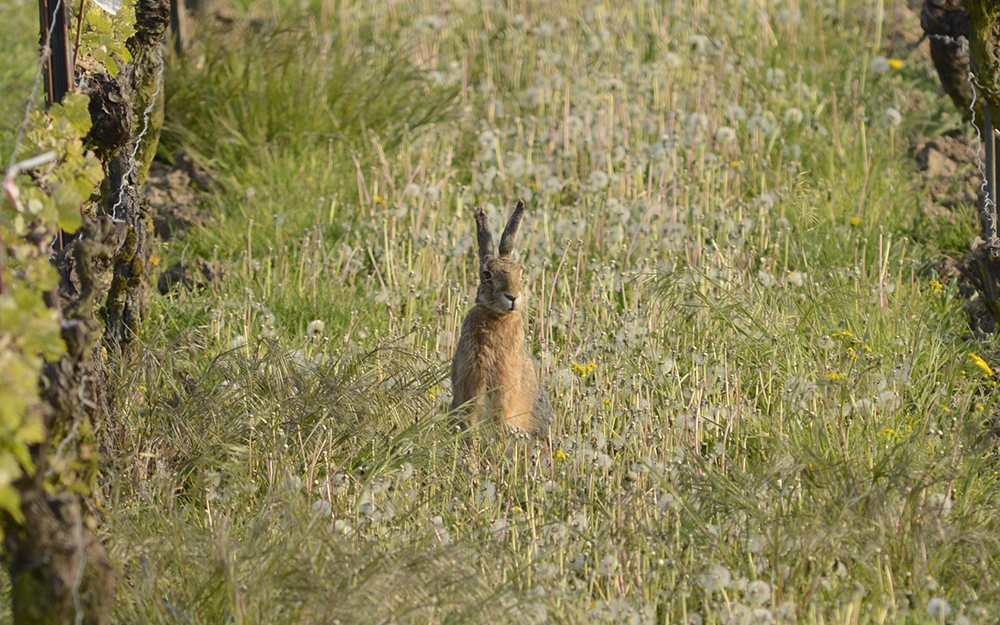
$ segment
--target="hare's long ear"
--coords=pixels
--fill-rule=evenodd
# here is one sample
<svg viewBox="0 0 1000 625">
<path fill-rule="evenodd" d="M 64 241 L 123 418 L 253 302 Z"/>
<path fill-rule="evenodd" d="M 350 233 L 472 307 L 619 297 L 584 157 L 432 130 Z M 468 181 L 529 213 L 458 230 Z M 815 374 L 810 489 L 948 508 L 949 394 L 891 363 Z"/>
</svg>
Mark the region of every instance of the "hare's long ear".
<svg viewBox="0 0 1000 625">
<path fill-rule="evenodd" d="M 518 231 L 525 208 L 525 204 L 523 200 L 519 200 L 514 211 L 508 221 L 501 236 L 499 248 L 499 257 L 509 257 L 513 249 Z"/>
<path fill-rule="evenodd" d="M 493 241 L 489 226 L 487 215 L 484 207 L 478 207 L 475 213 L 475 217 L 477 229 L 478 247 L 479 258 L 481 262 L 485 262 L 488 257 L 493 256 L 494 252 Z"/>
</svg>

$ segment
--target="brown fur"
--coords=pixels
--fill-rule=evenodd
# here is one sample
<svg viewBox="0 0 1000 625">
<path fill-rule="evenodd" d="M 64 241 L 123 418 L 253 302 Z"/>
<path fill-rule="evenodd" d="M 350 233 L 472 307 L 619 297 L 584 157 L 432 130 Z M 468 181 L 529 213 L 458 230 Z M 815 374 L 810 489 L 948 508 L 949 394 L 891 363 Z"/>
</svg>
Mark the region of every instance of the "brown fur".
<svg viewBox="0 0 1000 625">
<path fill-rule="evenodd" d="M 484 208 L 477 209 L 476 216 L 480 263 L 480 281 L 475 304 L 463 321 L 461 334 L 452 365 L 453 400 L 450 409 L 467 414 L 470 425 L 482 418 L 496 418 L 507 427 L 522 432 L 546 435 L 552 416 L 552 410 L 546 390 L 540 386 L 534 364 L 525 342 L 522 312 L 525 303 L 520 281 L 523 268 L 510 258 L 524 207 L 520 200 L 504 231 L 499 245 L 500 255 L 494 257 L 492 239 Z"/>
</svg>

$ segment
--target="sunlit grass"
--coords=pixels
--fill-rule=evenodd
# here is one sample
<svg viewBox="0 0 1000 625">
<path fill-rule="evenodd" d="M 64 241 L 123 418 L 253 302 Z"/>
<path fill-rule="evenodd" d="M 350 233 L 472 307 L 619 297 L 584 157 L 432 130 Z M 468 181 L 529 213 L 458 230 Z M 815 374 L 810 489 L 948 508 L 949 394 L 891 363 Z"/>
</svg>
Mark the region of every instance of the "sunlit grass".
<svg viewBox="0 0 1000 625">
<path fill-rule="evenodd" d="M 1 37 L 4 43 L 5 59 L 0 68 L 0 99 L 4 103 L 0 108 L 0 164 L 5 169 L 10 163 L 18 128 L 25 114 L 25 106 L 35 78 L 37 65 L 38 27 L 37 7 L 29 3 L 5 0 L 0 6 L 0 18 L 4 25 Z M 44 106 L 45 99 L 44 84 L 40 83 L 34 102 L 38 108 Z"/>
<path fill-rule="evenodd" d="M 163 153 L 183 147 L 218 173 L 221 184 L 206 201 L 216 221 L 164 246 L 163 263 L 199 257 L 224 263 L 227 277 L 207 290 L 153 297 L 141 362 L 119 378 L 121 416 L 110 434 L 102 531 L 120 573 L 118 617 L 124 622 L 490 622 L 822 623 L 941 622 L 991 622 L 998 607 L 997 473 L 993 440 L 995 342 L 969 342 L 955 285 L 933 281 L 924 268 L 939 251 L 960 255 L 970 233 L 967 206 L 953 225 L 938 227 L 919 216 L 909 140 L 955 127 L 926 63 L 890 33 L 920 29 L 902 1 L 829 3 L 532 3 L 514 11 L 502 3 L 455 3 L 439 15 L 423 4 L 242 4 L 247 17 L 226 28 L 205 25 L 185 59 L 174 59 Z M 487 426 L 461 433 L 447 415 L 449 361 L 476 285 L 472 209 L 484 203 L 496 224 L 519 196 L 529 203 L 517 250 L 530 294 L 529 339 L 557 410 L 551 439 L 534 447 Z M 914 90 L 926 90 L 921 109 L 910 109 Z"/>
</svg>

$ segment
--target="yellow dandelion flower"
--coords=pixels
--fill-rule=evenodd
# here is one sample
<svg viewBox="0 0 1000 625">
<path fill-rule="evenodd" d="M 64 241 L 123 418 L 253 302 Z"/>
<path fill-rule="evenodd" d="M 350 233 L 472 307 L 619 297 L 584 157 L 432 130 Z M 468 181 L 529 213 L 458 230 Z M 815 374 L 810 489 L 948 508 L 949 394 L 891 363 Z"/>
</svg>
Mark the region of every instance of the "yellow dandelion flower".
<svg viewBox="0 0 1000 625">
<path fill-rule="evenodd" d="M 845 375 L 835 372 L 831 372 L 824 376 L 826 380 L 833 381 L 842 381 L 848 379 Z"/>
<path fill-rule="evenodd" d="M 373 198 L 373 201 L 377 204 L 384 204 L 384 200 L 381 196 L 377 195 L 376 194 Z"/>
<path fill-rule="evenodd" d="M 971 352 L 968 354 L 973 364 L 981 370 L 986 377 L 993 377 L 993 372 L 989 365 L 979 356 Z"/>
<path fill-rule="evenodd" d="M 853 334 L 849 331 L 844 330 L 846 331 L 838 332 L 831 336 L 835 337 L 842 337 L 853 338 Z"/>
<path fill-rule="evenodd" d="M 731 163 L 731 167 L 735 168 L 739 166 L 740 165 L 740 161 L 736 160 L 733 160 Z"/>
<path fill-rule="evenodd" d="M 898 433 L 894 430 L 890 428 L 885 428 L 881 433 L 886 436 L 890 438 L 898 437 Z"/>
<path fill-rule="evenodd" d="M 888 59 L 888 64 L 890 68 L 895 69 L 900 69 L 904 66 L 904 62 L 899 59 Z"/>
<path fill-rule="evenodd" d="M 849 224 L 854 227 L 860 226 L 862 221 L 860 217 L 854 217 L 849 219 Z"/>
<path fill-rule="evenodd" d="M 567 457 L 565 453 L 561 449 L 557 449 L 554 455 L 555 455 L 556 459 L 561 460 L 565 460 Z"/>
<path fill-rule="evenodd" d="M 585 377 L 591 373 L 596 369 L 596 364 L 592 361 L 585 364 L 580 364 L 575 361 L 571 361 L 571 367 L 575 373 L 581 377 Z"/>
<path fill-rule="evenodd" d="M 974 405 L 974 412 L 982 412 L 986 409 L 984 407 L 981 403 L 977 403 L 975 404 Z"/>
</svg>

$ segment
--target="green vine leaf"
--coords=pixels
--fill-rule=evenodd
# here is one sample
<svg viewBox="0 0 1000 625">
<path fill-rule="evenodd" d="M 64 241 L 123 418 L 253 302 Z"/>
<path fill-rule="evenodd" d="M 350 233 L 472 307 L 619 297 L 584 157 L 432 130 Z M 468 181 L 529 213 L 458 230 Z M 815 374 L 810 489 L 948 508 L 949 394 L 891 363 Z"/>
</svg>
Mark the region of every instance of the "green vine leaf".
<svg viewBox="0 0 1000 625">
<path fill-rule="evenodd" d="M 119 62 L 128 64 L 132 59 L 132 55 L 125 43 L 135 34 L 135 0 L 125 0 L 115 14 L 111 14 L 93 4 L 86 5 L 84 16 L 85 28 L 81 35 L 80 46 L 77 54 L 80 59 L 88 58 L 92 59 L 105 68 L 110 76 L 115 77 L 119 74 Z"/>
<path fill-rule="evenodd" d="M 63 99 L 62 103 L 52 104 L 49 114 L 53 119 L 63 119 L 75 130 L 77 135 L 83 137 L 90 131 L 92 124 L 89 112 L 89 96 L 77 93 L 68 93 Z"/>
<path fill-rule="evenodd" d="M 7 511 L 19 523 L 23 523 L 25 519 L 21 507 L 21 498 L 19 492 L 13 487 L 8 485 L 0 487 L 0 509 Z"/>
</svg>

